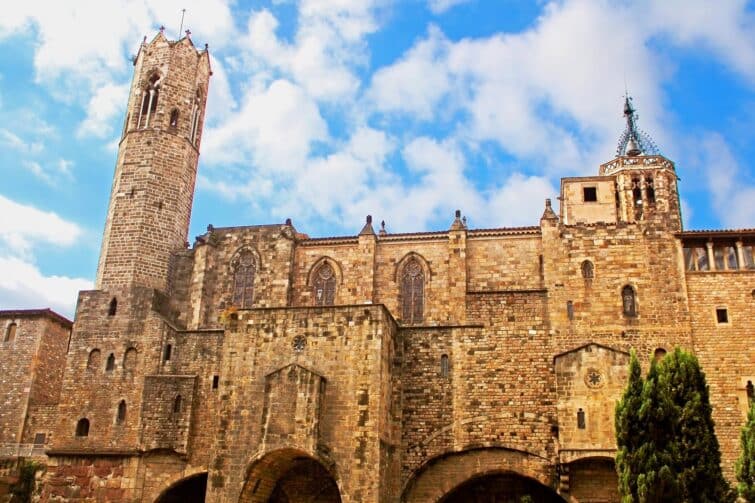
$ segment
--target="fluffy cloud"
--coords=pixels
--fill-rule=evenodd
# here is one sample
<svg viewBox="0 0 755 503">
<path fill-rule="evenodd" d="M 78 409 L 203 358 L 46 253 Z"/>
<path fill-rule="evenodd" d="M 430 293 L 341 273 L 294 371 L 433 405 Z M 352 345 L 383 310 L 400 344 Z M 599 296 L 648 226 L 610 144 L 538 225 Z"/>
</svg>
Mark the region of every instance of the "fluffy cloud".
<svg viewBox="0 0 755 503">
<path fill-rule="evenodd" d="M 737 161 L 723 137 L 715 133 L 709 133 L 699 142 L 700 152 L 697 165 L 704 170 L 712 197 L 713 207 L 724 226 L 731 228 L 751 228 L 755 219 L 755 186 L 752 181 L 745 178 Z"/>
<path fill-rule="evenodd" d="M 128 84 L 124 84 L 118 85 L 109 83 L 100 87 L 95 91 L 86 107 L 86 117 L 79 127 L 77 133 L 78 137 L 91 136 L 98 138 L 107 138 L 113 135 L 112 119 L 116 116 L 123 114 L 123 104 L 127 102 L 129 90 Z"/>
<path fill-rule="evenodd" d="M 52 275 L 47 277 L 33 264 L 17 257 L 6 257 L 0 256 L 0 305 L 5 309 L 15 309 L 48 307 L 72 319 L 78 291 L 91 289 L 93 285 L 91 281 L 86 279 Z"/>
<path fill-rule="evenodd" d="M 55 213 L 43 211 L 31 206 L 21 204 L 0 195 L 0 214 L 12 216 L 11 218 L 0 219 L 0 305 L 4 308 L 23 308 L 48 306 L 68 316 L 72 315 L 78 290 L 91 288 L 92 284 L 89 280 L 55 275 L 49 276 L 44 275 L 33 262 L 33 247 L 45 244 L 66 247 L 74 245 L 83 233 L 79 226 L 62 218 Z"/>
</svg>

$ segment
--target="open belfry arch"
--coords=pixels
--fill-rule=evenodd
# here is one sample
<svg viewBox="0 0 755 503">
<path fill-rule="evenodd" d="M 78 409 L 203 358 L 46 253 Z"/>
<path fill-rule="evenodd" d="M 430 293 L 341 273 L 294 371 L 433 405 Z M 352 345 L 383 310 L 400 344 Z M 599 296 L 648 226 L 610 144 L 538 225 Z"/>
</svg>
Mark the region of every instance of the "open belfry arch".
<svg viewBox="0 0 755 503">
<path fill-rule="evenodd" d="M 80 292 L 74 325 L 48 311 L 0 311 L 0 355 L 11 384 L 0 398 L 0 443 L 16 447 L 40 440 L 47 468 L 40 482 L 41 501 L 250 502 L 460 502 L 529 497 L 538 502 L 617 501 L 612 411 L 625 383 L 629 351 L 635 350 L 644 363 L 680 346 L 697 353 L 708 379 L 725 474 L 732 478 L 740 427 L 753 394 L 755 347 L 751 343 L 755 322 L 755 230 L 685 231 L 682 227 L 677 169 L 639 129 L 633 103 L 623 103 L 626 125 L 616 156 L 597 168 L 597 176 L 562 178 L 558 208 L 547 200 L 540 220 L 527 227 L 471 229 L 460 211 L 450 216 L 448 229 L 407 233 L 374 232 L 371 216 L 349 236 L 311 238 L 290 222 L 238 227 L 209 227 L 189 245 L 188 233 L 211 74 L 209 50 L 195 47 L 189 35 L 173 42 L 161 32 L 141 46 L 136 56 L 94 290 Z M 57 382 L 54 394 L 37 384 L 30 361 L 43 361 Z"/>
</svg>

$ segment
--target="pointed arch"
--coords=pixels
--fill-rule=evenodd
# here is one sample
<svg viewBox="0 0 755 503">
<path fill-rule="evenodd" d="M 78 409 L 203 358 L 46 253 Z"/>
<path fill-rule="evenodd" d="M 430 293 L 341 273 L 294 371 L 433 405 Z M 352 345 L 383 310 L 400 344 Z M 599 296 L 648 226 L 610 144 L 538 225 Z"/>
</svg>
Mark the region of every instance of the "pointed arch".
<svg viewBox="0 0 755 503">
<path fill-rule="evenodd" d="M 118 404 L 117 408 L 116 421 L 117 424 L 121 424 L 125 422 L 126 418 L 127 408 L 125 400 L 121 400 Z"/>
<path fill-rule="evenodd" d="M 133 371 L 136 366 L 138 353 L 136 349 L 132 346 L 125 351 L 123 360 L 122 365 L 124 371 Z"/>
<path fill-rule="evenodd" d="M 429 269 L 425 260 L 418 254 L 411 252 L 402 259 L 397 266 L 396 275 L 396 280 L 399 285 L 399 303 L 402 322 L 406 324 L 421 324 L 424 320 L 425 292 L 425 287 L 429 274 Z"/>
<path fill-rule="evenodd" d="M 139 129 L 148 128 L 151 120 L 153 121 L 157 110 L 158 100 L 162 81 L 162 77 L 158 71 L 153 71 L 142 89 L 138 120 L 137 123 Z"/>
<path fill-rule="evenodd" d="M 592 261 L 585 259 L 581 264 L 581 270 L 583 279 L 588 280 L 592 280 L 594 277 L 594 265 Z"/>
<path fill-rule="evenodd" d="M 95 348 L 90 351 L 88 356 L 87 365 L 87 371 L 94 371 L 98 369 L 100 364 L 101 353 L 99 349 Z"/>
<path fill-rule="evenodd" d="M 118 303 L 116 297 L 113 297 L 110 302 L 108 308 L 108 316 L 115 316 L 117 312 L 117 307 Z"/>
<path fill-rule="evenodd" d="M 255 250 L 248 246 L 244 246 L 235 253 L 230 263 L 232 282 L 231 288 L 232 298 L 232 304 L 238 308 L 247 309 L 252 307 L 254 298 L 254 287 L 257 271 L 259 267 L 259 257 Z"/>
<path fill-rule="evenodd" d="M 340 264 L 330 257 L 324 256 L 315 262 L 309 271 L 307 278 L 307 286 L 312 289 L 313 300 L 313 304 L 319 306 L 325 306 L 334 305 L 339 285 L 342 285 L 342 273 Z"/>
<path fill-rule="evenodd" d="M 115 361 L 116 361 L 114 353 L 110 353 L 110 354 L 107 359 L 106 366 L 106 372 L 110 372 L 114 371 L 115 367 Z"/>
</svg>

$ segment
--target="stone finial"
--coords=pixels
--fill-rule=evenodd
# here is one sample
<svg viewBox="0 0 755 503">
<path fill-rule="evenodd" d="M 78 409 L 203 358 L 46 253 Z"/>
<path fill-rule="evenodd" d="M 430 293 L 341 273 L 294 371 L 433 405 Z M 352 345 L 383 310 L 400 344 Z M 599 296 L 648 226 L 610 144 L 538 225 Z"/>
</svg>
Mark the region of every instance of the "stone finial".
<svg viewBox="0 0 755 503">
<path fill-rule="evenodd" d="M 384 236 L 388 234 L 387 233 L 385 226 L 385 222 L 383 219 L 381 222 L 381 227 L 379 233 L 380 236 Z"/>
<path fill-rule="evenodd" d="M 465 228 L 465 226 L 461 218 L 461 210 L 456 209 L 455 214 L 455 218 L 451 226 L 451 230 L 461 230 Z"/>
<path fill-rule="evenodd" d="M 186 38 L 190 38 L 191 36 L 191 32 L 188 28 L 186 31 L 185 29 Z"/>
<path fill-rule="evenodd" d="M 360 232 L 359 235 L 373 235 L 375 234 L 374 230 L 372 226 L 372 216 L 367 214 L 366 218 L 366 222 L 364 226 Z"/>
<path fill-rule="evenodd" d="M 286 218 L 285 223 L 285 225 L 290 226 L 294 225 L 292 223 L 292 219 L 290 218 Z"/>
<path fill-rule="evenodd" d="M 212 224 L 208 224 L 207 228 L 207 232 L 213 232 L 214 230 L 214 226 Z"/>
<path fill-rule="evenodd" d="M 545 209 L 543 214 L 540 220 L 558 220 L 558 218 L 554 211 L 552 207 L 551 199 L 546 197 L 545 202 Z"/>
<path fill-rule="evenodd" d="M 161 25 L 159 29 L 160 33 L 164 34 L 165 30 L 165 26 L 163 25 Z"/>
</svg>

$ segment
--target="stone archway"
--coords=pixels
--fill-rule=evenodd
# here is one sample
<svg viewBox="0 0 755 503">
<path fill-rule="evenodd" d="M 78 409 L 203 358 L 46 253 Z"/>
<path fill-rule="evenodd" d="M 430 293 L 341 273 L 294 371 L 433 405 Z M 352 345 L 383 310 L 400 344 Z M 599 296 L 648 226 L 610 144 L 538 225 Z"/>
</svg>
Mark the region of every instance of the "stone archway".
<svg viewBox="0 0 755 503">
<path fill-rule="evenodd" d="M 204 503 L 207 485 L 207 480 L 208 476 L 207 471 L 181 479 L 170 486 L 155 500 L 155 503 Z"/>
<path fill-rule="evenodd" d="M 456 499 L 466 491 L 474 491 L 475 487 L 495 485 L 534 491 L 538 494 L 542 493 L 551 499 L 534 500 L 543 502 L 564 501 L 551 489 L 555 479 L 555 467 L 548 460 L 526 452 L 503 448 L 481 448 L 445 454 L 432 459 L 415 471 L 403 490 L 402 503 L 454 503 L 465 500 Z"/>
<path fill-rule="evenodd" d="M 283 449 L 268 453 L 251 464 L 239 501 L 239 503 L 341 503 L 340 491 L 335 477 L 321 461 L 302 451 L 291 449 Z"/>
<path fill-rule="evenodd" d="M 463 483 L 444 496 L 439 503 L 478 503 L 519 502 L 529 496 L 531 503 L 563 503 L 564 501 L 556 492 L 538 482 L 518 474 L 502 472 L 489 474 L 476 477 Z"/>
</svg>

